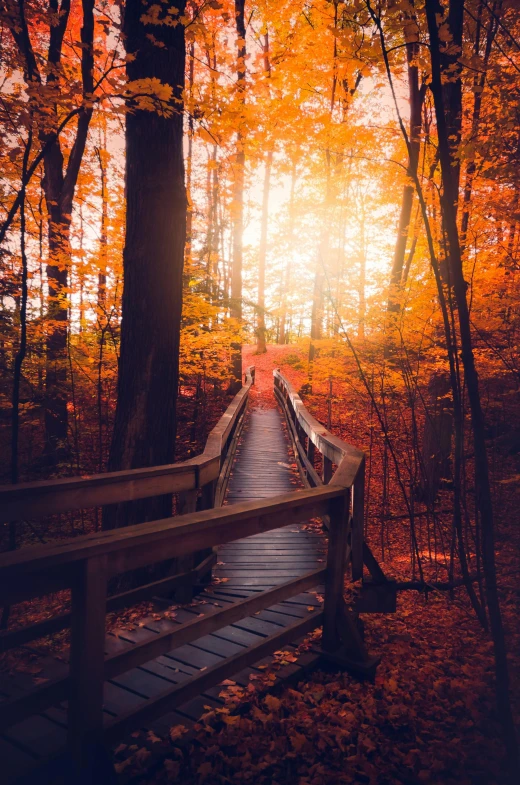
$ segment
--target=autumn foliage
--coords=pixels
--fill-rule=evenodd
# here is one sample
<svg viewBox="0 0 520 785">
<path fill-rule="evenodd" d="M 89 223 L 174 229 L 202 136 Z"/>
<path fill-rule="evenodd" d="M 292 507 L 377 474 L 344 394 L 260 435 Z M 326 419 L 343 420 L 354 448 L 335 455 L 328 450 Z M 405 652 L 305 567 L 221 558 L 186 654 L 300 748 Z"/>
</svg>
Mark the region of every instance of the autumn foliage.
<svg viewBox="0 0 520 785">
<path fill-rule="evenodd" d="M 520 16 L 516 0 L 198 0 L 133 3 L 122 0 L 5 0 L 0 7 L 0 470 L 4 484 L 146 466 L 146 458 L 117 455 L 114 445 L 124 429 L 122 379 L 136 379 L 146 392 L 155 391 L 151 352 L 144 344 L 154 312 L 138 284 L 128 305 L 132 258 L 157 295 L 172 330 L 161 367 L 174 389 L 164 394 L 169 410 L 164 463 L 196 455 L 241 380 L 241 356 L 267 371 L 279 365 L 300 391 L 307 406 L 332 432 L 367 452 L 365 535 L 389 571 L 423 591 L 416 603 L 408 597 L 395 622 L 377 619 L 368 633 L 389 646 L 389 659 L 370 688 L 321 674 L 279 697 L 231 696 L 236 714 L 202 721 L 196 769 L 179 753 L 157 777 L 159 783 L 181 775 L 186 782 L 369 782 L 499 782 L 496 723 L 501 720 L 511 771 L 516 763 L 507 658 L 515 636 L 514 577 L 520 446 L 519 128 Z M 164 192 L 132 180 L 130 129 L 152 127 L 177 126 L 177 190 Z M 3 550 L 87 533 L 103 526 L 100 510 L 41 522 L 22 521 L 4 527 L 0 543 Z M 139 49 L 131 52 L 131 37 L 146 44 L 161 69 L 177 45 L 186 61 L 178 83 L 139 71 Z M 146 204 L 159 205 L 147 218 L 151 227 L 167 195 L 182 219 L 161 216 L 163 261 L 156 245 L 139 234 Z M 498 687 L 498 712 L 487 731 L 492 661 Z M 124 310 L 135 315 L 132 336 L 121 354 Z M 443 731 L 438 741 L 423 717 L 433 704 Z M 488 745 L 490 766 L 471 762 L 480 743 Z M 424 604 L 432 583 L 444 584 L 443 597 Z M 446 646 L 435 641 L 434 625 L 449 631 Z M 264 740 L 256 753 L 246 751 L 252 733 Z M 431 749 L 448 736 L 455 737 L 437 756 Z M 140 368 L 131 366 L 142 333 Z M 265 389 L 256 405 L 275 405 Z M 235 774 L 246 755 L 248 777 Z M 180 259 L 170 268 L 170 244 Z M 413 694 L 418 671 L 425 683 Z M 473 678 L 483 690 L 471 697 Z M 144 315 L 135 313 L 141 295 Z"/>
</svg>

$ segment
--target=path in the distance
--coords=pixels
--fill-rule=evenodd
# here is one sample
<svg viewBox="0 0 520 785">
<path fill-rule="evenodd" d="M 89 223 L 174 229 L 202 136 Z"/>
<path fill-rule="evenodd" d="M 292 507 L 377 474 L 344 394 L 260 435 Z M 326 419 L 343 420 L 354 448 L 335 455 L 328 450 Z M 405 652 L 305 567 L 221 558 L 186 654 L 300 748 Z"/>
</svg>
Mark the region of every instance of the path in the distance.
<svg viewBox="0 0 520 785">
<path fill-rule="evenodd" d="M 225 499 L 226 504 L 262 500 L 303 488 L 290 448 L 285 420 L 274 399 L 272 371 L 264 365 L 262 371 L 258 366 L 255 382 L 255 394 L 251 396 L 251 402 L 244 429 L 240 438 Z M 319 567 L 323 549 L 323 537 L 300 524 L 286 527 L 227 544 L 219 548 L 219 563 L 214 570 L 214 578 L 225 581 L 227 589 L 263 590 L 296 577 Z"/>
</svg>

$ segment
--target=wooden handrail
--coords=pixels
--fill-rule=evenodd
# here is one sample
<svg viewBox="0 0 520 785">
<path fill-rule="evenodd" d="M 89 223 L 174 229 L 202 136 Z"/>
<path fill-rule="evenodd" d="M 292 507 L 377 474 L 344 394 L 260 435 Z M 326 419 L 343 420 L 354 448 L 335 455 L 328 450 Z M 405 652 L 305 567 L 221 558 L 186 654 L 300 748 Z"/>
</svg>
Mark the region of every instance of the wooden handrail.
<svg viewBox="0 0 520 785">
<path fill-rule="evenodd" d="M 273 373 L 275 392 L 278 393 L 278 397 L 282 396 L 288 407 L 293 419 L 322 454 L 339 467 L 343 459 L 348 457 L 352 472 L 352 481 L 359 467 L 364 460 L 365 456 L 363 452 L 335 436 L 310 414 L 299 395 L 292 387 L 290 382 L 276 369 Z"/>
<path fill-rule="evenodd" d="M 0 522 L 29 519 L 74 509 L 82 509 L 184 491 L 197 490 L 218 479 L 226 445 L 246 404 L 250 388 L 254 382 L 254 366 L 246 370 L 245 383 L 208 436 L 203 454 L 179 463 L 55 480 L 20 483 L 12 486 L 0 486 Z"/>
<path fill-rule="evenodd" d="M 11 604 L 62 589 L 71 589 L 71 647 L 69 676 L 41 685 L 35 691 L 3 704 L 7 710 L 0 722 L 0 729 L 67 699 L 68 703 L 68 749 L 80 767 L 103 734 L 103 681 L 177 647 L 325 581 L 324 610 L 318 610 L 195 677 L 156 696 L 113 722 L 107 730 L 108 739 L 170 709 L 323 623 L 323 650 L 336 658 L 344 643 L 344 619 L 354 639 L 348 644 L 359 669 L 365 661 L 369 670 L 374 666 L 362 644 L 356 637 L 355 626 L 345 607 L 343 597 L 344 575 L 348 554 L 354 552 L 354 543 L 349 543 L 356 514 L 356 502 L 351 506 L 364 463 L 364 455 L 346 445 L 338 469 L 328 484 L 257 501 L 192 512 L 188 514 L 79 537 L 69 542 L 23 549 L 0 555 L 0 604 Z M 326 566 L 154 637 L 132 649 L 104 658 L 108 582 L 111 577 L 131 570 L 314 518 L 329 519 L 329 543 Z M 203 466 L 206 460 L 218 462 L 219 469 L 226 463 L 226 451 L 236 443 L 235 429 L 239 427 L 250 387 L 254 380 L 254 369 L 248 372 L 246 383 L 210 435 L 203 456 L 180 465 L 183 471 Z M 287 395 L 288 387 L 284 388 L 289 425 L 300 422 L 289 413 L 297 410 L 319 445 L 344 445 L 313 424 L 310 416 Z M 97 481 L 93 486 L 81 479 L 74 479 L 81 508 L 87 506 L 81 488 L 88 496 Z M 193 510 L 192 492 L 200 486 L 200 475 L 193 480 L 190 474 L 189 487 L 183 486 Z M 38 484 L 28 484 L 32 498 L 23 509 L 37 509 Z M 68 493 L 66 482 L 43 484 L 55 493 Z M 108 600 L 108 605 L 126 601 L 124 594 Z M 143 489 L 138 478 L 136 491 L 146 497 L 150 488 Z M 158 468 L 174 477 L 177 466 Z M 206 481 L 214 486 L 218 472 L 213 472 Z M 280 376 L 277 393 L 281 401 L 284 397 Z M 128 594 L 145 591 L 145 586 Z"/>
<path fill-rule="evenodd" d="M 352 489 L 351 500 L 351 530 L 349 540 L 349 549 L 353 581 L 363 577 L 364 496 L 365 468 L 365 453 L 333 435 L 307 410 L 301 398 L 288 381 L 278 370 L 273 370 L 274 391 L 286 415 L 296 453 L 296 457 L 302 469 L 302 476 L 308 486 L 336 485 Z M 322 474 L 321 479 L 314 468 L 314 458 L 315 450 L 321 452 L 323 457 Z M 307 448 L 302 442 L 307 436 Z M 333 474 L 333 463 L 337 468 Z"/>
<path fill-rule="evenodd" d="M 203 511 L 78 538 L 69 543 L 28 548 L 1 555 L 0 566 L 3 580 L 0 590 L 0 603 L 12 603 L 46 593 L 59 587 L 72 589 L 70 675 L 42 685 L 30 693 L 4 703 L 0 730 L 64 700 L 68 700 L 70 751 L 80 763 L 83 752 L 102 731 L 103 681 L 179 646 L 326 581 L 325 610 L 316 612 L 240 655 L 240 659 L 230 658 L 211 671 L 211 682 L 215 683 L 262 656 L 323 623 L 325 646 L 333 650 L 338 648 L 336 616 L 341 603 L 345 560 L 340 547 L 329 548 L 327 565 L 219 611 L 156 637 L 127 651 L 104 658 L 104 635 L 108 579 L 113 575 L 147 565 L 174 555 L 180 555 L 283 527 L 317 517 L 330 516 L 331 542 L 346 542 L 350 489 L 335 485 L 287 493 L 270 499 Z M 164 710 L 169 700 L 173 707 L 202 688 L 210 676 L 206 672 L 185 687 L 172 688 L 120 720 L 109 733 L 121 732 Z"/>
<path fill-rule="evenodd" d="M 217 509 L 212 509 L 83 536 L 62 543 L 29 547 L 2 554 L 0 558 L 2 581 L 0 592 L 0 604 L 9 604 L 74 586 L 76 571 L 82 562 L 95 558 L 104 560 L 104 571 L 107 578 L 144 566 L 211 547 L 327 513 L 327 501 L 345 494 L 345 488 L 338 485 L 292 492 L 265 500 L 241 503 Z"/>
</svg>

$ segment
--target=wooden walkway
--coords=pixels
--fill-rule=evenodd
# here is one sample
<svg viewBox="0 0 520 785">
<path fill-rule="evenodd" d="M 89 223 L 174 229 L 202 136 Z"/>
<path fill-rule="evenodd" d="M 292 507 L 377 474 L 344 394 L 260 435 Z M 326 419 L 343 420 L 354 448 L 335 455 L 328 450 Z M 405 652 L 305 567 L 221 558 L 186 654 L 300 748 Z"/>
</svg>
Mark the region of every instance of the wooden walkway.
<svg viewBox="0 0 520 785">
<path fill-rule="evenodd" d="M 131 628 L 122 629 L 106 636 L 106 655 L 112 654 L 149 640 L 158 634 L 198 617 L 215 611 L 323 565 L 325 545 L 323 536 L 301 523 L 220 546 L 213 582 L 192 604 L 174 609 L 172 613 L 159 613 Z M 250 647 L 309 613 L 309 608 L 321 605 L 316 593 L 306 592 L 180 647 L 141 666 L 105 682 L 104 713 L 106 723 L 159 694 L 170 684 L 178 684 Z M 284 418 L 278 409 L 249 411 L 239 443 L 224 504 L 264 499 L 301 488 L 302 484 L 290 452 Z M 39 764 L 63 746 L 66 738 L 66 712 L 64 704 L 27 719 L 8 729 L 0 739 L 3 776 L 12 781 L 25 770 Z M 167 734 L 172 725 L 191 726 L 207 708 L 221 706 L 220 689 L 218 685 L 150 725 L 157 734 Z M 32 687 L 32 678 L 22 676 L 18 678 L 5 677 L 0 680 L 0 699 L 17 696 Z M 38 679 L 55 678 L 66 673 L 66 664 L 48 657 Z M 270 658 L 232 676 L 238 685 L 247 685 L 252 674 L 260 675 Z M 284 675 L 296 678 L 316 655 L 305 655 L 302 660 L 284 668 Z M 39 773 L 33 781 L 43 782 Z"/>
<path fill-rule="evenodd" d="M 219 548 L 219 563 L 213 573 L 216 579 L 226 581 L 227 588 L 266 589 L 318 567 L 324 545 L 321 535 L 306 531 L 303 525 L 295 525 L 227 544 Z M 296 490 L 303 487 L 294 460 L 290 454 L 284 418 L 278 409 L 256 410 L 250 412 L 237 451 L 232 475 L 229 481 L 226 504 L 265 499 Z"/>
</svg>

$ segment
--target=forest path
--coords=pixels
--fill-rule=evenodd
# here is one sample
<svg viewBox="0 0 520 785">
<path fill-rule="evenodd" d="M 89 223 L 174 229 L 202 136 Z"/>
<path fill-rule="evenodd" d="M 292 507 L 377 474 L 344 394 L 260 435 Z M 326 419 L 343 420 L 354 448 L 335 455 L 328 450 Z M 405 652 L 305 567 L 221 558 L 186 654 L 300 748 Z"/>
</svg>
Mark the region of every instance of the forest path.
<svg viewBox="0 0 520 785">
<path fill-rule="evenodd" d="M 252 356 L 250 361 L 256 363 L 255 390 L 237 448 L 224 504 L 262 500 L 303 488 L 288 438 L 286 421 L 277 404 L 273 393 L 272 364 L 276 359 L 276 352 L 269 355 Z M 226 582 L 226 589 L 267 589 L 318 567 L 323 544 L 321 535 L 308 531 L 305 524 L 299 524 L 225 544 L 218 549 L 219 561 L 213 572 L 214 580 Z M 245 351 L 244 364 L 250 364 Z M 263 359 L 262 367 L 255 361 L 259 358 Z"/>
</svg>

